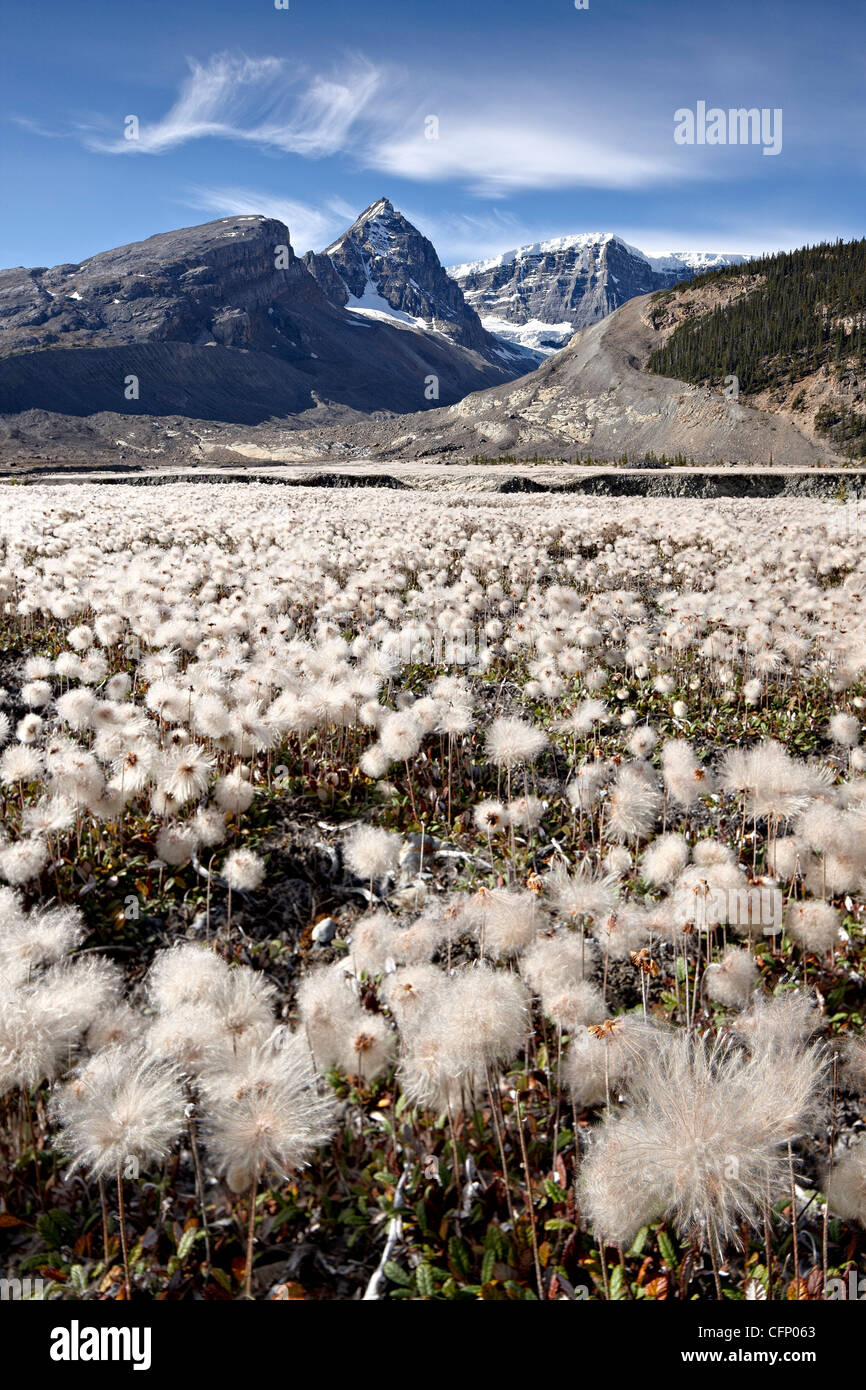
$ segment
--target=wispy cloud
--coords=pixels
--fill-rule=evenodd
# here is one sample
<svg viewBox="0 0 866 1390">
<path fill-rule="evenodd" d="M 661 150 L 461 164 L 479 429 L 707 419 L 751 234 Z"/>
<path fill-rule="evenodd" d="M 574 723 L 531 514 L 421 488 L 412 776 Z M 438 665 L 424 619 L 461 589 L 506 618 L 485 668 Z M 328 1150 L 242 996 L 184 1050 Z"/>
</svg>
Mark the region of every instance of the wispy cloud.
<svg viewBox="0 0 866 1390">
<path fill-rule="evenodd" d="M 185 206 L 217 216 L 240 216 L 260 214 L 284 222 L 289 229 L 292 247 L 297 254 L 326 245 L 354 219 L 358 212 L 338 197 L 329 198 L 323 205 L 315 206 L 247 188 L 231 187 L 195 186 L 188 189 L 182 200 Z"/>
<path fill-rule="evenodd" d="M 84 142 L 93 150 L 107 154 L 161 153 L 196 139 L 211 137 L 250 142 L 309 157 L 319 157 L 335 153 L 347 146 L 352 130 L 381 85 L 381 72 L 363 58 L 354 59 L 339 75 L 288 75 L 283 60 L 271 57 L 256 59 L 220 53 L 205 63 L 189 60 L 190 71 L 173 105 L 163 117 L 153 122 L 140 121 L 136 139 L 129 139 L 122 133 L 111 140 L 92 132 Z"/>
<path fill-rule="evenodd" d="M 695 160 L 684 160 L 673 144 L 670 128 L 654 128 L 641 111 L 616 110 L 612 119 L 601 120 L 599 99 L 586 89 L 577 97 L 526 90 L 519 104 L 505 98 L 502 81 L 485 88 L 474 75 L 471 84 L 457 77 L 441 80 L 374 63 L 357 54 L 329 73 L 303 72 L 276 57 L 253 58 L 223 52 L 203 62 L 193 60 L 174 102 L 162 118 L 138 121 L 137 138 L 127 139 L 123 130 L 108 135 L 102 122 L 81 135 L 89 149 L 111 155 L 160 154 L 204 137 L 251 143 L 267 149 L 314 159 L 341 154 L 361 168 L 420 183 L 455 182 L 486 199 L 504 198 L 519 191 L 576 188 L 631 189 L 696 177 L 699 171 Z M 435 124 L 426 116 L 437 111 Z"/>
<path fill-rule="evenodd" d="M 47 139 L 69 138 L 71 132 L 67 130 L 57 130 L 49 129 L 42 124 L 27 117 L 19 116 L 11 116 L 11 120 L 14 124 L 31 133 Z"/>
<path fill-rule="evenodd" d="M 640 150 L 626 139 L 590 137 L 568 129 L 568 120 L 553 112 L 546 120 L 524 112 L 492 112 L 486 107 L 483 119 L 472 115 L 469 103 L 440 117 L 438 138 L 429 139 L 420 120 L 412 133 L 384 137 L 368 150 L 369 165 L 390 175 L 426 182 L 459 180 L 484 197 L 503 197 L 518 190 L 578 187 L 635 188 L 687 176 L 685 161 Z"/>
</svg>

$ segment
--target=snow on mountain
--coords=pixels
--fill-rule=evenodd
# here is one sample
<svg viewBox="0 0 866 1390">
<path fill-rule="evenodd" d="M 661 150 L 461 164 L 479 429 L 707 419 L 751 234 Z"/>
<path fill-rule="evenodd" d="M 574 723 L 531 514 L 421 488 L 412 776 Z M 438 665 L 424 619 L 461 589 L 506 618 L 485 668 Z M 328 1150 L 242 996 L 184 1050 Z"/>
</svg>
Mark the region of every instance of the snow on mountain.
<svg viewBox="0 0 866 1390">
<path fill-rule="evenodd" d="M 685 268 L 691 270 L 695 275 L 729 265 L 740 264 L 748 260 L 746 256 L 735 253 L 721 253 L 697 251 L 674 251 L 659 257 L 644 257 L 655 271 L 675 270 Z"/>
<path fill-rule="evenodd" d="M 447 267 L 448 273 L 459 282 L 469 276 L 494 270 L 501 267 L 513 265 L 517 261 L 528 260 L 542 256 L 576 250 L 597 249 L 611 240 L 621 240 L 610 233 L 587 233 L 555 238 L 529 244 L 501 253 L 495 257 Z"/>
<path fill-rule="evenodd" d="M 494 316 L 487 316 L 481 321 L 488 332 L 509 343 L 525 349 L 536 355 L 539 362 L 547 356 L 563 347 L 573 335 L 574 330 L 570 321 L 554 324 L 544 322 L 538 319 L 531 319 L 522 324 L 518 325 Z"/>
<path fill-rule="evenodd" d="M 559 349 L 578 330 L 598 321 L 636 295 L 664 288 L 713 268 L 742 262 L 748 258 L 738 254 L 692 251 L 673 252 L 652 258 L 613 233 L 587 233 L 549 239 L 506 251 L 497 256 L 447 268 L 448 272 L 461 287 L 467 303 L 477 310 L 485 329 L 543 357 Z"/>
</svg>

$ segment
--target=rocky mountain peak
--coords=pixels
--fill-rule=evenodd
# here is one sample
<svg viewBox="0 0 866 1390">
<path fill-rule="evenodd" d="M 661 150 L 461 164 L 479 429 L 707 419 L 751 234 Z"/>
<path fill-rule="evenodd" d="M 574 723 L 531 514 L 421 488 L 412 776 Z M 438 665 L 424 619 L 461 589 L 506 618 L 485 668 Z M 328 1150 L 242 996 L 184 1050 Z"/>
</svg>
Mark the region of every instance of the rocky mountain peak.
<svg viewBox="0 0 866 1390">
<path fill-rule="evenodd" d="M 303 260 L 332 304 L 369 317 L 384 315 L 442 335 L 461 346 L 475 350 L 494 363 L 520 361 L 519 348 L 515 354 L 484 329 L 477 313 L 466 301 L 458 283 L 446 272 L 431 242 L 386 198 L 379 198 L 363 211 L 353 224 L 322 253 L 308 253 Z"/>
<path fill-rule="evenodd" d="M 3 301 L 1 353 L 58 345 L 66 348 L 149 342 L 181 341 L 192 344 L 266 348 L 291 357 L 301 355 L 291 325 L 282 322 L 287 307 L 319 296 L 290 244 L 288 228 L 279 221 L 261 216 L 224 218 L 194 227 L 158 234 L 142 241 L 96 254 L 80 263 L 33 269 L 18 268 L 0 272 Z"/>
</svg>

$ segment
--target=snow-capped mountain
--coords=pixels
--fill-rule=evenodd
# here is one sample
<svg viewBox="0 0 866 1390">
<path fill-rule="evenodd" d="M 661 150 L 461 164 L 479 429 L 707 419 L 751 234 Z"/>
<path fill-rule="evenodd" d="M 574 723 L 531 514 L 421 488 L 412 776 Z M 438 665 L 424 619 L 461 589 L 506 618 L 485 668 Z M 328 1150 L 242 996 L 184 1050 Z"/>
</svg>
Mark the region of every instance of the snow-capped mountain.
<svg viewBox="0 0 866 1390">
<path fill-rule="evenodd" d="M 748 258 L 738 254 L 684 251 L 651 258 L 612 233 L 566 236 L 517 248 L 494 257 L 447 268 L 450 276 L 460 285 L 466 300 L 479 314 L 482 324 L 490 333 L 545 356 L 562 347 L 575 332 L 607 316 L 631 297 L 664 288 L 714 268 L 743 262 Z"/>
<path fill-rule="evenodd" d="M 453 343 L 476 352 L 513 376 L 534 366 L 519 347 L 503 343 L 485 330 L 474 308 L 469 306 L 457 281 L 443 267 L 432 244 L 384 197 L 371 204 L 344 234 L 321 253 L 308 252 L 303 260 L 331 303 L 361 316 L 398 321 L 446 338 Z"/>
</svg>

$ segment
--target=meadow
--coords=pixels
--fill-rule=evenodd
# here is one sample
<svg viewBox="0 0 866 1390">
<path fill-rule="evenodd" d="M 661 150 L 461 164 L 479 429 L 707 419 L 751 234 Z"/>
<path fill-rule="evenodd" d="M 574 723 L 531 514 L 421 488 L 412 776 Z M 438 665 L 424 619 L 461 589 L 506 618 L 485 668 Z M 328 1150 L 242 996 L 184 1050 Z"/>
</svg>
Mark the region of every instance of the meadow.
<svg viewBox="0 0 866 1390">
<path fill-rule="evenodd" d="M 186 483 L 166 486 L 32 485 L 0 489 L 0 1273 L 49 1299 L 812 1300 L 847 1296 L 866 1273 L 866 505 L 804 500 L 748 502 L 434 494 Z"/>
</svg>

